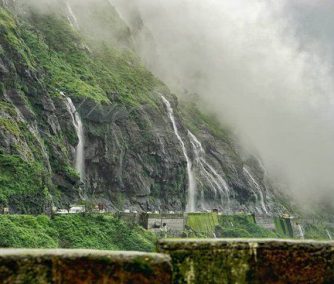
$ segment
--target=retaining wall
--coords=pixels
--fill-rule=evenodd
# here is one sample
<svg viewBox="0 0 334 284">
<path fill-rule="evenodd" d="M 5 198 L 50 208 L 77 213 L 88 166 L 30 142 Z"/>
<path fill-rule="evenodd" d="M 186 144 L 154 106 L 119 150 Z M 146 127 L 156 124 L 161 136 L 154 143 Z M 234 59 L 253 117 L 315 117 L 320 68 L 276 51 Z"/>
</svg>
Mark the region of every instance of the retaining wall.
<svg viewBox="0 0 334 284">
<path fill-rule="evenodd" d="M 158 245 L 158 250 L 163 253 L 169 254 L 172 258 L 173 272 L 173 283 L 194 283 L 199 284 L 208 283 L 212 284 L 219 283 L 245 283 L 256 284 L 315 283 L 334 283 L 334 242 L 291 241 L 273 240 L 230 240 L 224 239 L 216 240 L 161 240 Z"/>
<path fill-rule="evenodd" d="M 103 284 L 111 283 L 118 284 L 132 283 L 145 284 L 171 284 L 172 278 L 170 259 L 167 255 L 132 252 L 118 252 L 102 251 L 80 250 L 19 250 L 5 249 L 0 251 L 0 283 L 5 284 L 46 284 L 51 283 L 58 284 Z"/>
</svg>

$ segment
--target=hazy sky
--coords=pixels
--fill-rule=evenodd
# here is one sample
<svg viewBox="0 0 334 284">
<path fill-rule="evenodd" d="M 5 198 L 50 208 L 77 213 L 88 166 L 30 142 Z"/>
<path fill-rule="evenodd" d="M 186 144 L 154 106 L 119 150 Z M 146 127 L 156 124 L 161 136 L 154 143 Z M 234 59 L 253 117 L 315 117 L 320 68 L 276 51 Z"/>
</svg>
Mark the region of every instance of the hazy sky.
<svg viewBox="0 0 334 284">
<path fill-rule="evenodd" d="M 292 192 L 301 200 L 311 200 L 329 192 L 334 197 L 334 76 L 333 72 L 334 22 L 334 1 L 330 0 L 319 1 L 307 0 L 169 0 L 134 0 L 130 1 L 112 0 L 117 2 L 122 15 L 126 18 L 127 5 L 137 4 L 144 22 L 154 37 L 157 53 L 150 51 L 151 45 L 142 44 L 142 53 L 152 70 L 176 90 L 188 90 L 199 93 L 207 108 L 216 114 L 222 122 L 227 123 L 235 130 L 245 148 L 258 152 L 272 175 L 288 183 Z"/>
</svg>

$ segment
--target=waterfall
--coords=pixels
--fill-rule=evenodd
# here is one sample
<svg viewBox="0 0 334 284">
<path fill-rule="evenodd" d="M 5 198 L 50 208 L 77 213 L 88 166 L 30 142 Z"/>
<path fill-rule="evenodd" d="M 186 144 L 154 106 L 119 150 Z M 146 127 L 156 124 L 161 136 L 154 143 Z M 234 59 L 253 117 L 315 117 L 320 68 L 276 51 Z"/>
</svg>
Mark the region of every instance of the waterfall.
<svg viewBox="0 0 334 284">
<path fill-rule="evenodd" d="M 77 19 L 73 11 L 71 6 L 70 6 L 69 2 L 66 2 L 66 6 L 68 13 L 68 17 L 67 15 L 68 20 L 73 28 L 78 29 L 79 29 L 79 24 Z"/>
<path fill-rule="evenodd" d="M 80 178 L 83 183 L 85 176 L 84 150 L 84 133 L 82 121 L 71 99 L 72 98 L 66 97 L 66 105 L 70 114 L 71 114 L 72 122 L 76 130 L 77 135 L 79 140 L 77 147 L 76 145 L 75 158 L 75 168 L 78 172 L 80 174 Z"/>
<path fill-rule="evenodd" d="M 255 179 L 251 173 L 248 169 L 249 168 L 245 167 L 243 169 L 246 174 L 251 182 L 254 184 L 256 189 L 257 189 L 258 193 L 258 195 L 252 190 L 256 197 L 256 201 L 258 200 L 257 196 L 259 195 L 260 199 L 260 203 L 261 205 L 262 211 L 267 214 L 269 213 L 265 204 L 265 200 L 263 192 L 260 186 Z"/>
<path fill-rule="evenodd" d="M 192 164 L 187 152 L 185 144 L 180 135 L 177 127 L 174 115 L 174 112 L 169 101 L 163 96 L 161 96 L 162 99 L 167 109 L 168 115 L 173 127 L 174 131 L 175 134 L 180 143 L 183 153 L 187 163 L 188 185 L 188 197 L 187 206 L 186 210 L 189 212 L 195 212 L 196 208 L 196 185 L 194 177 L 192 170 Z"/>
<path fill-rule="evenodd" d="M 331 234 L 328 229 L 326 229 L 326 233 L 327 233 L 329 239 L 332 240 L 332 238 Z"/>
<path fill-rule="evenodd" d="M 297 224 L 298 230 L 299 230 L 299 234 L 301 239 L 304 239 L 304 232 L 302 226 L 299 224 Z"/>
<path fill-rule="evenodd" d="M 209 185 L 215 194 L 219 193 L 221 200 L 222 205 L 224 205 L 224 196 L 227 201 L 227 207 L 229 207 L 230 200 L 229 199 L 230 194 L 230 190 L 228 185 L 224 178 L 215 170 L 213 166 L 208 163 L 205 158 L 205 151 L 201 143 L 193 133 L 188 130 L 188 134 L 195 154 L 195 161 L 200 171 L 200 172 L 207 181 Z"/>
</svg>

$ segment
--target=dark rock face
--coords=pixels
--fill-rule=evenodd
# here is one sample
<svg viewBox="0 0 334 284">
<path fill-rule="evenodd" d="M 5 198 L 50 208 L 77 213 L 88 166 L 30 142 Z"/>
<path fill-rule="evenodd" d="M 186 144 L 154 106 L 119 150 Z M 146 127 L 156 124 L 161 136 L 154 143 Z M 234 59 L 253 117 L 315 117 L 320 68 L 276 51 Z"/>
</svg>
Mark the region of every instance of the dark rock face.
<svg viewBox="0 0 334 284">
<path fill-rule="evenodd" d="M 160 241 L 158 247 L 160 252 L 167 253 L 172 257 L 173 273 L 173 283 L 256 283 L 333 283 L 334 279 L 334 272 L 333 268 L 334 262 L 334 244 L 331 242 L 306 242 L 271 240 L 256 240 L 210 240 Z"/>
<path fill-rule="evenodd" d="M 0 250 L 0 283 L 33 283 L 37 284 L 48 283 L 67 283 L 71 284 L 96 283 L 115 283 L 123 284 L 127 283 L 156 284 L 171 284 L 171 272 L 170 257 L 159 254 L 99 251 L 79 250 Z"/>
<path fill-rule="evenodd" d="M 156 210 L 182 210 L 185 206 L 187 179 L 185 168 L 185 161 L 178 142 L 174 134 L 162 104 L 160 104 L 158 109 L 148 107 L 144 108 L 128 109 L 124 107 L 117 107 L 112 110 L 109 120 L 102 123 L 96 122 L 107 119 L 96 111 L 93 119 L 84 114 L 90 112 L 82 107 L 82 116 L 85 122 L 86 130 L 86 170 L 87 174 L 86 178 L 88 191 L 97 199 L 107 204 L 112 208 L 124 209 L 124 208 L 149 211 Z M 104 113 L 101 108 L 99 113 Z"/>
</svg>

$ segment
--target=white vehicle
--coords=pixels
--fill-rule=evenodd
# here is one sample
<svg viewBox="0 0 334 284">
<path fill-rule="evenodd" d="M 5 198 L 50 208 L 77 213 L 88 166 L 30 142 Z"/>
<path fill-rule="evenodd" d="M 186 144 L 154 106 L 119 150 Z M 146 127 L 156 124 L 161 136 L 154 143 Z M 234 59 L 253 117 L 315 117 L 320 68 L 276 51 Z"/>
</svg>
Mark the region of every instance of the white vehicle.
<svg viewBox="0 0 334 284">
<path fill-rule="evenodd" d="M 83 206 L 74 206 L 76 207 L 71 207 L 69 211 L 70 214 L 74 214 L 81 213 L 85 212 L 85 207 Z"/>
</svg>

